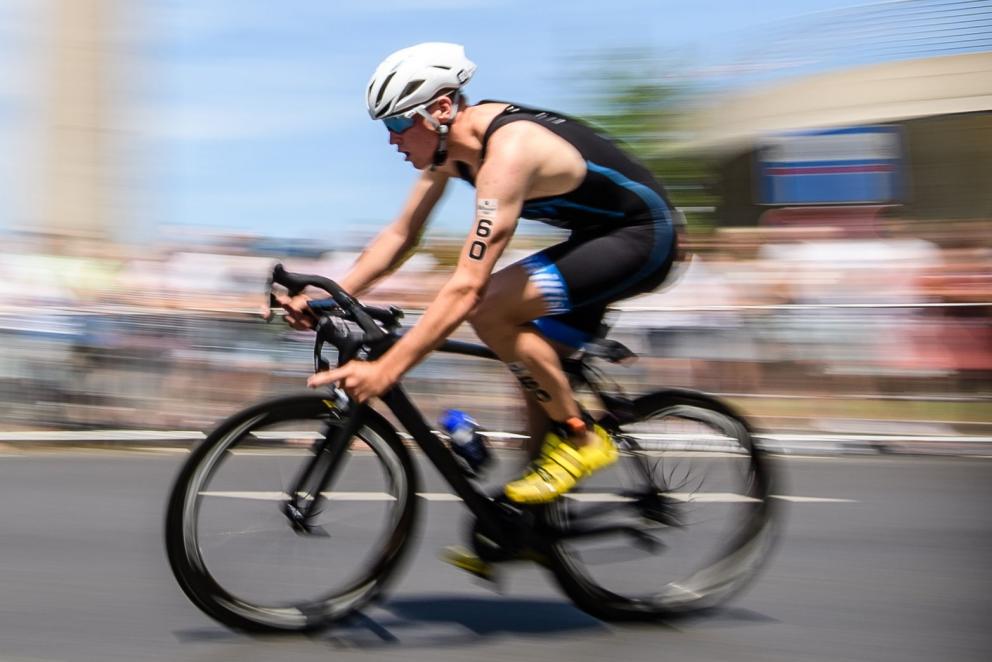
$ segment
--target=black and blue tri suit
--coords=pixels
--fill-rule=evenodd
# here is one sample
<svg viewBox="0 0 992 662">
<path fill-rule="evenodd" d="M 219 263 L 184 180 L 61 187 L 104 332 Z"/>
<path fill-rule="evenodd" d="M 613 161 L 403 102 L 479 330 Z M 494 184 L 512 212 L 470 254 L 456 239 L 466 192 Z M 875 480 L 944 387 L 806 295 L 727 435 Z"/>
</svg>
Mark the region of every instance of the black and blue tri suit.
<svg viewBox="0 0 992 662">
<path fill-rule="evenodd" d="M 542 293 L 549 307 L 548 315 L 532 322 L 548 337 L 577 348 L 598 332 L 607 305 L 616 301 L 653 290 L 663 282 L 671 269 L 677 251 L 673 209 L 662 186 L 641 163 L 623 151 L 610 139 L 582 122 L 558 113 L 511 104 L 492 120 L 483 137 L 480 163 L 484 162 L 489 138 L 501 127 L 515 121 L 536 122 L 564 139 L 577 149 L 586 162 L 586 176 L 579 186 L 565 194 L 525 200 L 521 214 L 523 218 L 542 221 L 572 231 L 567 240 L 520 261 Z M 461 178 L 475 185 L 470 169 L 463 162 L 455 162 Z M 506 102 L 483 101 L 478 105 Z"/>
</svg>

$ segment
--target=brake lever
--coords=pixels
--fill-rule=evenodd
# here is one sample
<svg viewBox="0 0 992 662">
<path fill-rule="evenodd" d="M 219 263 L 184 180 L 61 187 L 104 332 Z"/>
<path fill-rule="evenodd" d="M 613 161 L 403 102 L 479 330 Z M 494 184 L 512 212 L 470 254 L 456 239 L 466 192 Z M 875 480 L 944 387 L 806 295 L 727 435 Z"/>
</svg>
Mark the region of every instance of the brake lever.
<svg viewBox="0 0 992 662">
<path fill-rule="evenodd" d="M 266 281 L 266 287 L 265 292 L 268 297 L 268 304 L 267 309 L 263 307 L 262 314 L 263 319 L 266 323 L 270 323 L 277 315 L 277 313 L 284 313 L 285 310 L 280 302 L 279 302 L 273 289 L 274 283 L 274 271 L 270 271 Z M 292 297 L 293 293 L 286 289 Z"/>
</svg>

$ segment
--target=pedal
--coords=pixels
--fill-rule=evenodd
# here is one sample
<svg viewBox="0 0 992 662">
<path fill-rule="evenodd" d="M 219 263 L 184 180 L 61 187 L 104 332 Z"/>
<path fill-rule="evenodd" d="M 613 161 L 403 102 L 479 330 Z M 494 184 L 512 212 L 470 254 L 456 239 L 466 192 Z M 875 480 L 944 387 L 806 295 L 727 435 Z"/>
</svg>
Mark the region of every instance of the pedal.
<svg viewBox="0 0 992 662">
<path fill-rule="evenodd" d="M 651 503 L 647 503 L 642 500 L 638 505 L 638 509 L 642 517 L 648 520 L 670 527 L 680 528 L 684 526 L 677 511 L 682 504 L 671 499 L 661 496 L 661 497 L 651 497 Z"/>
<path fill-rule="evenodd" d="M 668 546 L 657 537 L 650 534 L 645 531 L 635 528 L 631 528 L 628 533 L 631 535 L 636 545 L 649 552 L 656 552 Z"/>
</svg>

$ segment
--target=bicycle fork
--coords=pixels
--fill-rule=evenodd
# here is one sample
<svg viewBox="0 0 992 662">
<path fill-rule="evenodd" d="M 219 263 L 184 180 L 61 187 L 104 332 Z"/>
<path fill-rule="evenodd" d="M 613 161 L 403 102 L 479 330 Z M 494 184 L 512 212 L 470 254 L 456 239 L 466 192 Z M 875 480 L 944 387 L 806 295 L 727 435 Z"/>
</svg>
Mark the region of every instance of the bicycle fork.
<svg viewBox="0 0 992 662">
<path fill-rule="evenodd" d="M 297 476 L 290 485 L 289 497 L 282 508 L 295 532 L 302 535 L 329 535 L 324 530 L 314 524 L 324 505 L 327 490 L 339 474 L 347 456 L 347 451 L 352 439 L 363 423 L 365 407 L 357 407 L 345 419 L 338 419 L 342 424 L 336 425 L 332 422 L 325 423 L 321 430 L 321 440 L 316 443 L 312 459 L 304 464 Z"/>
</svg>

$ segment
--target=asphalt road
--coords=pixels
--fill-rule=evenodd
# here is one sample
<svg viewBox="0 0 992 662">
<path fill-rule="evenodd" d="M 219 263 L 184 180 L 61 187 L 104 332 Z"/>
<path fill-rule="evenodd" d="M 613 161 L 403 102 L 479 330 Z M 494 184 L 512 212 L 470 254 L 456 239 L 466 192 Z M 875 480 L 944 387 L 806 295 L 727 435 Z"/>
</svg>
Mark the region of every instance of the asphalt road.
<svg viewBox="0 0 992 662">
<path fill-rule="evenodd" d="M 749 660 L 794 662 L 808 660 L 992 660 L 992 501 L 992 459 L 889 457 L 788 458 L 776 461 L 788 478 L 778 491 L 783 495 L 843 500 L 785 501 L 785 532 L 766 570 L 748 591 L 723 608 L 703 617 L 653 625 L 612 625 L 595 620 L 572 606 L 538 567 L 510 569 L 501 596 L 435 560 L 438 548 L 459 540 L 464 515 L 458 502 L 426 500 L 417 553 L 385 605 L 371 609 L 353 622 L 313 636 L 251 637 L 224 629 L 192 606 L 177 588 L 164 555 L 162 529 L 165 498 L 183 455 L 175 452 L 95 451 L 24 452 L 5 448 L 0 461 L 0 662 L 183 660 L 459 660 Z M 441 492 L 445 488 L 430 473 L 424 491 Z"/>
</svg>

